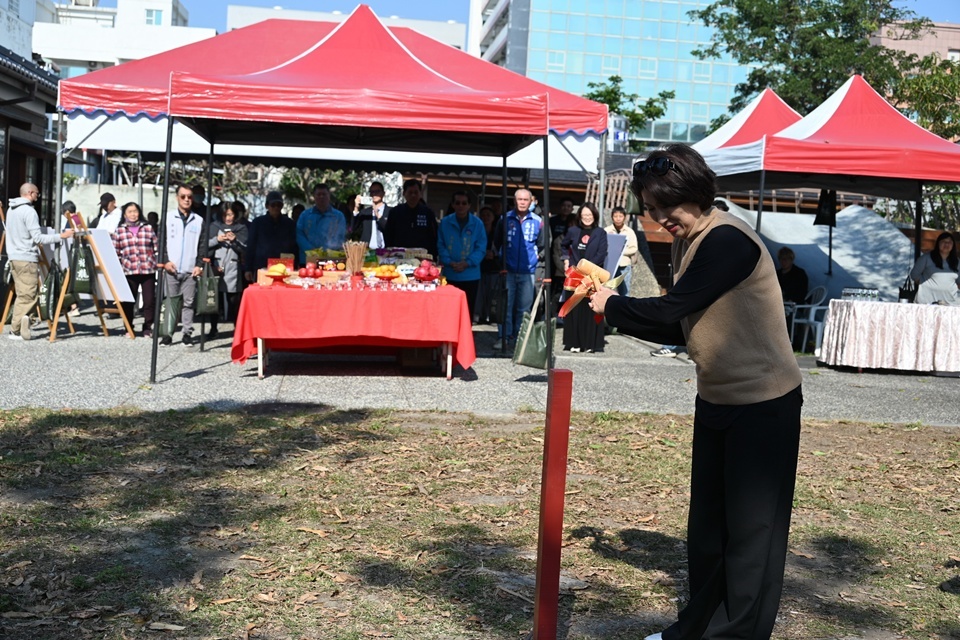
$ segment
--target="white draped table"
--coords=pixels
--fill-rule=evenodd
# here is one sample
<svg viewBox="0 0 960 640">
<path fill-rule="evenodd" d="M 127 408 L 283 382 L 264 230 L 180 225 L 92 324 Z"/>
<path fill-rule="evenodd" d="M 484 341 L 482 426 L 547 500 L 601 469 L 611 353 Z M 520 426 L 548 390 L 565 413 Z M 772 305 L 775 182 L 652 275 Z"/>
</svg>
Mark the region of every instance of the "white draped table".
<svg viewBox="0 0 960 640">
<path fill-rule="evenodd" d="M 832 299 L 829 305 L 819 360 L 828 365 L 876 369 L 892 369 L 925 372 L 953 373 L 960 372 L 960 307 L 859 301 Z"/>
</svg>

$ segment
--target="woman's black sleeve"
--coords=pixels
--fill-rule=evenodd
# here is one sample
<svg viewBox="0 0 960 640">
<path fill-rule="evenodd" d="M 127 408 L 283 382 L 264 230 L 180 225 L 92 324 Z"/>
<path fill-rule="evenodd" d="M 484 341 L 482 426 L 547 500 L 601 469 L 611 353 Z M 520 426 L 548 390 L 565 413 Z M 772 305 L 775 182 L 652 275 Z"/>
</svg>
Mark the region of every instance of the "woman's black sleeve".
<svg viewBox="0 0 960 640">
<path fill-rule="evenodd" d="M 682 319 L 707 307 L 723 294 L 739 284 L 753 272 L 761 257 L 761 249 L 741 231 L 730 225 L 723 225 L 713 230 L 703 240 L 684 274 L 665 296 L 650 298 L 611 297 L 606 301 L 605 312 L 608 323 L 629 335 L 664 344 L 686 344 L 680 325 Z"/>
</svg>

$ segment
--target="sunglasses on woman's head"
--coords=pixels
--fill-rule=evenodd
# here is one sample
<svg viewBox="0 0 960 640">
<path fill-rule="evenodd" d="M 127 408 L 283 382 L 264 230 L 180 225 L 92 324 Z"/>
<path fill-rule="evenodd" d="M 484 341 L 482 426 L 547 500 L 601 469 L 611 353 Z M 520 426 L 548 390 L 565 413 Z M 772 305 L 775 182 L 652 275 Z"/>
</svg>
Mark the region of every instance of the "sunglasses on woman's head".
<svg viewBox="0 0 960 640">
<path fill-rule="evenodd" d="M 676 165 L 667 157 L 660 156 L 650 159 L 642 160 L 636 163 L 633 168 L 633 173 L 634 177 L 644 177 L 648 174 L 652 174 L 656 176 L 664 176 L 670 169 L 677 170 Z"/>
</svg>

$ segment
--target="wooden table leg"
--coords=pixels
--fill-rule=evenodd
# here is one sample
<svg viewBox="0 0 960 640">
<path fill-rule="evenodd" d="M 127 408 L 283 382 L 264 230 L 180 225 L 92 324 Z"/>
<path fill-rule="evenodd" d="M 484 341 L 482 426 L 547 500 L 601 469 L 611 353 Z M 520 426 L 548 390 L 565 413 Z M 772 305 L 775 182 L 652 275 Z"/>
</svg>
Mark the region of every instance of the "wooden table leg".
<svg viewBox="0 0 960 640">
<path fill-rule="evenodd" d="M 257 338 L 258 359 L 258 378 L 263 380 L 264 376 L 264 361 L 266 356 L 264 346 L 264 342 L 262 338 Z"/>
</svg>

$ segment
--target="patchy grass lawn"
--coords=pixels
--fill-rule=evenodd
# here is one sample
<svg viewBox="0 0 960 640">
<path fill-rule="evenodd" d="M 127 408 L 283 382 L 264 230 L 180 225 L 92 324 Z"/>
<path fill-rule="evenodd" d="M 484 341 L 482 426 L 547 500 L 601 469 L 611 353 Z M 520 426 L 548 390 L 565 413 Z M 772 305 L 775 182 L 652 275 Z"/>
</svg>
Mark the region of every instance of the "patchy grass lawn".
<svg viewBox="0 0 960 640">
<path fill-rule="evenodd" d="M 531 631 L 543 417 L 532 412 L 498 420 L 448 413 L 342 412 L 313 406 L 265 405 L 238 412 L 71 412 L 21 411 L 0 413 L 0 637 L 46 639 L 164 637 L 186 638 L 447 639 L 461 638 L 518 639 Z M 851 637 L 959 638 L 960 625 L 960 432 L 919 426 L 810 422 L 805 424 L 786 585 L 775 637 L 797 639 Z M 567 488 L 561 633 L 568 640 L 638 638 L 669 623 L 686 594 L 684 539 L 691 432 L 690 418 L 605 413 L 573 415 Z"/>
</svg>

